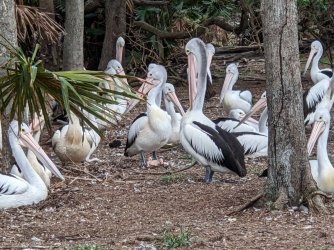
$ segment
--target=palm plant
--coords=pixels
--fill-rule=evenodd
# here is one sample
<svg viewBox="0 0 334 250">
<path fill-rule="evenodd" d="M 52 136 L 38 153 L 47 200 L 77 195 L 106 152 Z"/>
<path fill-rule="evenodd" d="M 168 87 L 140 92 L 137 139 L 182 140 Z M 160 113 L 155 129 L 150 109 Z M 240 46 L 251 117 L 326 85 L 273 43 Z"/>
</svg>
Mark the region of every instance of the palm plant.
<svg viewBox="0 0 334 250">
<path fill-rule="evenodd" d="M 122 91 L 116 91 L 101 87 L 101 82 L 106 82 L 105 76 L 109 76 L 100 71 L 88 71 L 84 70 L 72 71 L 61 71 L 53 72 L 44 68 L 42 61 L 36 59 L 39 46 L 36 46 L 31 57 L 25 55 L 23 51 L 19 48 L 15 48 L 6 40 L 2 37 L 0 44 L 5 47 L 8 52 L 8 60 L 4 65 L 0 65 L 1 68 L 7 71 L 7 75 L 0 78 L 0 97 L 1 105 L 0 110 L 1 116 L 8 113 L 10 119 L 16 118 L 20 124 L 23 119 L 24 110 L 27 106 L 31 117 L 34 112 L 42 113 L 45 119 L 47 127 L 51 129 L 48 113 L 47 101 L 51 99 L 56 100 L 70 115 L 70 110 L 83 121 L 99 133 L 99 131 L 83 113 L 83 110 L 94 115 L 98 118 L 107 122 L 116 115 L 112 111 L 105 108 L 105 104 L 116 104 L 114 96 L 119 95 L 132 98 L 138 97 L 127 88 Z M 116 84 L 122 84 L 118 78 L 113 78 Z M 5 111 L 10 107 L 10 112 Z"/>
</svg>

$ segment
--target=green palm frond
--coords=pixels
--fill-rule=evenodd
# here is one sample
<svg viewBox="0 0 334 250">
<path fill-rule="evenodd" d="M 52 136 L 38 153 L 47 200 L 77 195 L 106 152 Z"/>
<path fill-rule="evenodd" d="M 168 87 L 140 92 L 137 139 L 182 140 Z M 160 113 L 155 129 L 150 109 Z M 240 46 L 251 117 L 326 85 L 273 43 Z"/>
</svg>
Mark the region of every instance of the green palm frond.
<svg viewBox="0 0 334 250">
<path fill-rule="evenodd" d="M 8 60 L 4 65 L 0 65 L 1 68 L 7 70 L 7 75 L 0 78 L 0 98 L 1 104 L 0 111 L 3 115 L 7 107 L 11 105 L 9 116 L 10 119 L 16 118 L 21 124 L 25 108 L 29 107 L 31 118 L 34 112 L 40 113 L 41 110 L 49 130 L 51 127 L 48 115 L 48 110 L 47 101 L 54 98 L 70 115 L 70 110 L 88 125 L 98 132 L 98 130 L 83 113 L 82 109 L 92 114 L 98 118 L 107 122 L 115 116 L 113 111 L 105 108 L 105 104 L 117 104 L 114 97 L 117 96 L 123 96 L 129 98 L 138 98 L 129 88 L 125 87 L 120 91 L 112 90 L 99 86 L 110 76 L 100 71 L 87 71 L 83 70 L 73 71 L 63 71 L 53 72 L 44 68 L 43 63 L 39 60 L 35 60 L 39 46 L 37 45 L 31 57 L 26 56 L 20 48 L 15 48 L 6 41 L 0 37 L 0 44 L 6 48 L 9 55 Z M 118 85 L 123 82 L 119 79 L 115 81 Z"/>
</svg>

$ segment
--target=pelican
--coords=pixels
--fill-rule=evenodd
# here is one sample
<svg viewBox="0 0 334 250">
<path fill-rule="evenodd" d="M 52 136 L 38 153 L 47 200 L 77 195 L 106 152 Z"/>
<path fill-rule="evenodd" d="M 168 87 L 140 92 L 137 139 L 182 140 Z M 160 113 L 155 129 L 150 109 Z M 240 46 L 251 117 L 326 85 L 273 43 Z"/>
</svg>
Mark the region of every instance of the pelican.
<svg viewBox="0 0 334 250">
<path fill-rule="evenodd" d="M 44 182 L 47 187 L 51 186 L 50 185 L 50 181 L 51 177 L 52 174 L 50 170 L 44 167 L 42 163 L 41 163 L 33 152 L 32 150 L 28 150 L 27 154 L 27 158 L 35 172 L 39 175 Z M 38 143 L 40 139 L 41 131 L 43 130 L 45 123 L 44 117 L 42 116 L 39 117 L 36 115 L 30 127 L 31 127 L 31 132 L 33 132 L 33 136 L 34 140 Z M 12 167 L 12 168 L 10 173 L 19 177 L 24 178 L 25 178 L 20 168 L 20 167 L 15 164 Z"/>
<path fill-rule="evenodd" d="M 235 109 L 240 109 L 247 113 L 251 108 L 252 104 L 252 96 L 251 92 L 247 90 L 245 91 L 236 90 L 232 90 L 232 89 L 238 78 L 239 72 L 236 64 L 231 64 L 226 68 L 226 74 L 225 78 L 220 97 L 220 103 L 223 103 L 223 110 L 229 113 L 230 110 Z"/>
<path fill-rule="evenodd" d="M 163 89 L 163 93 L 165 106 L 167 113 L 171 116 L 172 133 L 168 141 L 168 143 L 173 144 L 179 143 L 179 139 L 180 127 L 182 116 L 185 113 L 175 93 L 175 89 L 173 84 L 169 83 L 166 83 Z M 181 114 L 176 112 L 173 103 L 180 109 Z"/>
<path fill-rule="evenodd" d="M 323 49 L 322 45 L 319 40 L 318 42 L 317 40 L 311 43 L 311 49 L 304 71 L 304 76 L 308 69 L 311 62 L 312 61 L 311 71 L 310 75 L 313 82 L 315 84 L 324 79 L 325 79 L 329 80 L 333 75 L 333 70 L 328 68 L 319 70 L 319 61 L 323 53 Z"/>
<path fill-rule="evenodd" d="M 22 123 L 19 131 L 19 123 L 14 119 L 10 124 L 8 133 L 9 141 L 12 151 L 14 157 L 25 178 L 23 179 L 14 175 L 10 175 L 0 174 L 0 208 L 12 208 L 37 203 L 47 198 L 48 190 L 45 184 L 39 175 L 35 172 L 25 154 L 21 146 L 27 147 L 34 152 L 38 159 L 42 161 L 44 166 L 48 168 L 51 172 L 61 179 L 64 180 L 63 176 L 58 169 L 38 144 L 31 136 L 29 128 L 26 124 Z"/>
<path fill-rule="evenodd" d="M 146 162 L 144 154 L 146 152 L 152 152 L 157 150 L 163 146 L 167 143 L 172 133 L 171 117 L 156 104 L 160 102 L 162 94 L 162 90 L 166 82 L 166 78 L 167 72 L 163 66 L 155 66 L 152 70 L 148 72 L 148 78 L 147 80 L 149 84 L 143 87 L 143 89 L 147 88 L 150 89 L 148 94 L 147 101 L 147 118 L 146 122 L 142 123 L 138 133 L 129 135 L 130 131 L 129 130 L 128 138 L 126 146 L 124 156 L 132 156 L 140 153 L 143 168 L 151 164 Z"/>
<path fill-rule="evenodd" d="M 116 60 L 120 63 L 122 63 L 123 53 L 124 48 L 125 44 L 125 41 L 122 36 L 118 37 L 117 41 L 116 42 Z"/>
<path fill-rule="evenodd" d="M 241 121 L 235 118 L 225 117 L 221 117 L 213 120 L 212 120 L 214 123 L 222 129 L 228 132 L 257 132 L 256 128 L 254 126 L 244 123 L 243 123 L 239 125 L 240 122 Z"/>
<path fill-rule="evenodd" d="M 262 156 L 267 156 L 268 154 L 268 135 L 263 133 L 257 132 L 233 132 L 232 134 L 236 137 L 242 146 L 243 146 L 245 155 L 249 157 L 254 158 Z"/>
<path fill-rule="evenodd" d="M 206 44 L 207 58 L 207 72 L 209 80 L 209 81 L 212 85 L 213 81 L 212 80 L 212 76 L 210 68 L 213 56 L 215 54 L 215 50 L 214 46 L 210 43 L 208 43 Z"/>
<path fill-rule="evenodd" d="M 56 154 L 62 162 L 66 162 L 70 161 L 75 162 L 81 162 L 85 160 L 91 161 L 89 158 L 92 152 L 91 151 L 97 141 L 95 137 L 94 139 L 80 124 L 80 121 L 76 115 L 71 111 L 71 116 L 69 120 L 69 124 L 63 127 L 55 132 L 52 138 L 52 146 Z M 92 160 L 97 160 L 96 158 Z"/>
<path fill-rule="evenodd" d="M 268 129 L 267 125 L 268 115 L 267 105 L 266 90 L 261 96 L 260 98 L 254 105 L 248 113 L 244 116 L 242 118 L 240 121 L 240 123 L 233 129 L 236 129 L 245 122 L 247 122 L 249 119 L 252 123 L 253 119 L 251 117 L 254 113 L 263 108 L 265 108 L 261 114 L 258 124 L 258 126 L 257 130 L 261 133 L 267 135 L 268 135 Z"/>
<path fill-rule="evenodd" d="M 234 173 L 242 177 L 246 175 L 246 171 L 244 161 L 244 153 L 243 148 L 235 137 L 229 133 L 221 129 L 202 113 L 207 82 L 207 56 L 204 43 L 199 38 L 194 38 L 189 41 L 186 46 L 186 54 L 188 55 L 189 81 L 189 92 L 190 108 L 183 117 L 181 121 L 180 141 L 186 151 L 193 156 L 194 159 L 206 168 L 205 179 L 206 182 L 211 182 L 213 177 L 214 171 Z M 199 76 L 196 81 L 196 74 Z"/>
<path fill-rule="evenodd" d="M 334 169 L 328 157 L 327 149 L 327 145 L 330 126 L 330 114 L 328 109 L 321 108 L 317 110 L 315 116 L 315 120 L 311 134 L 308 143 L 307 148 L 309 156 L 310 155 L 315 144 L 318 139 L 317 148 L 317 160 L 310 160 L 311 171 L 312 175 L 318 186 L 321 191 L 328 192 L 334 192 Z"/>
</svg>

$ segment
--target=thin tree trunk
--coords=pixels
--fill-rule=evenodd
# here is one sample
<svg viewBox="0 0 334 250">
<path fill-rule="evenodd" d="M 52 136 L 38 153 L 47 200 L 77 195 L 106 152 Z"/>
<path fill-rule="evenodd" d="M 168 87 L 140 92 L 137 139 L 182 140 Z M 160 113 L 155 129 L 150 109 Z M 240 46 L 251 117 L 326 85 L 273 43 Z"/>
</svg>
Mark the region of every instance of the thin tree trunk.
<svg viewBox="0 0 334 250">
<path fill-rule="evenodd" d="M 268 157 L 269 171 L 267 193 L 272 199 L 276 199 L 278 209 L 287 205 L 292 206 L 299 205 L 304 192 L 314 184 L 310 174 L 307 154 L 306 149 L 306 139 L 303 118 L 302 93 L 298 44 L 297 19 L 298 21 L 296 1 L 280 0 L 263 0 L 264 48 L 266 63 L 265 67 L 267 82 L 267 91 L 269 114 L 269 144 Z"/>
<path fill-rule="evenodd" d="M 83 46 L 84 22 L 84 0 L 73 0 L 69 1 L 66 1 L 66 7 L 65 5 L 66 11 L 65 28 L 66 34 L 64 39 L 63 58 L 63 70 L 79 69 L 83 69 L 84 65 Z"/>
<path fill-rule="evenodd" d="M 17 41 L 17 30 L 15 14 L 15 2 L 12 0 L 3 0 L 0 5 L 0 33 L 3 37 L 9 41 L 9 43 L 15 47 L 17 47 L 18 42 Z M 3 114 L 1 118 L 2 134 L 2 138 L 3 148 L 1 154 L 1 159 L 0 170 L 6 170 L 10 165 L 11 157 L 11 153 L 7 134 L 9 122 L 7 117 Z M 7 52 L 5 48 L 0 45 L 0 65 L 7 61 Z M 0 70 L 0 76 L 5 76 L 6 72 Z M 0 40 L 3 41 L 3 39 Z"/>
<path fill-rule="evenodd" d="M 105 37 L 104 39 L 100 62 L 98 68 L 103 71 L 106 67 L 108 62 L 113 58 L 115 58 L 116 52 L 116 41 L 119 36 L 125 35 L 126 31 L 126 1 L 122 0 L 115 0 L 111 1 L 105 1 L 105 5 L 106 27 Z"/>
</svg>

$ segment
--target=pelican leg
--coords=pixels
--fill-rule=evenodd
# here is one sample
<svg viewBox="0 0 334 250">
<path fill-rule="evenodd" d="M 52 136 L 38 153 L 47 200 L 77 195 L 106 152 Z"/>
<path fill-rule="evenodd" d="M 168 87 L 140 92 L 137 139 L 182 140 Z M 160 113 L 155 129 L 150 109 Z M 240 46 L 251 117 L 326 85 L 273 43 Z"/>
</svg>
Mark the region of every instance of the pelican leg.
<svg viewBox="0 0 334 250">
<path fill-rule="evenodd" d="M 146 168 L 147 166 L 147 164 L 144 153 L 142 150 L 140 153 L 141 162 L 141 166 L 142 168 Z"/>
<path fill-rule="evenodd" d="M 156 151 L 153 151 L 152 154 L 152 159 L 154 160 L 158 160 L 158 157 Z"/>
<path fill-rule="evenodd" d="M 205 178 L 204 179 L 206 183 L 208 183 L 212 182 L 212 178 L 214 173 L 214 170 L 213 172 L 210 166 L 206 166 L 205 174 Z"/>
</svg>

